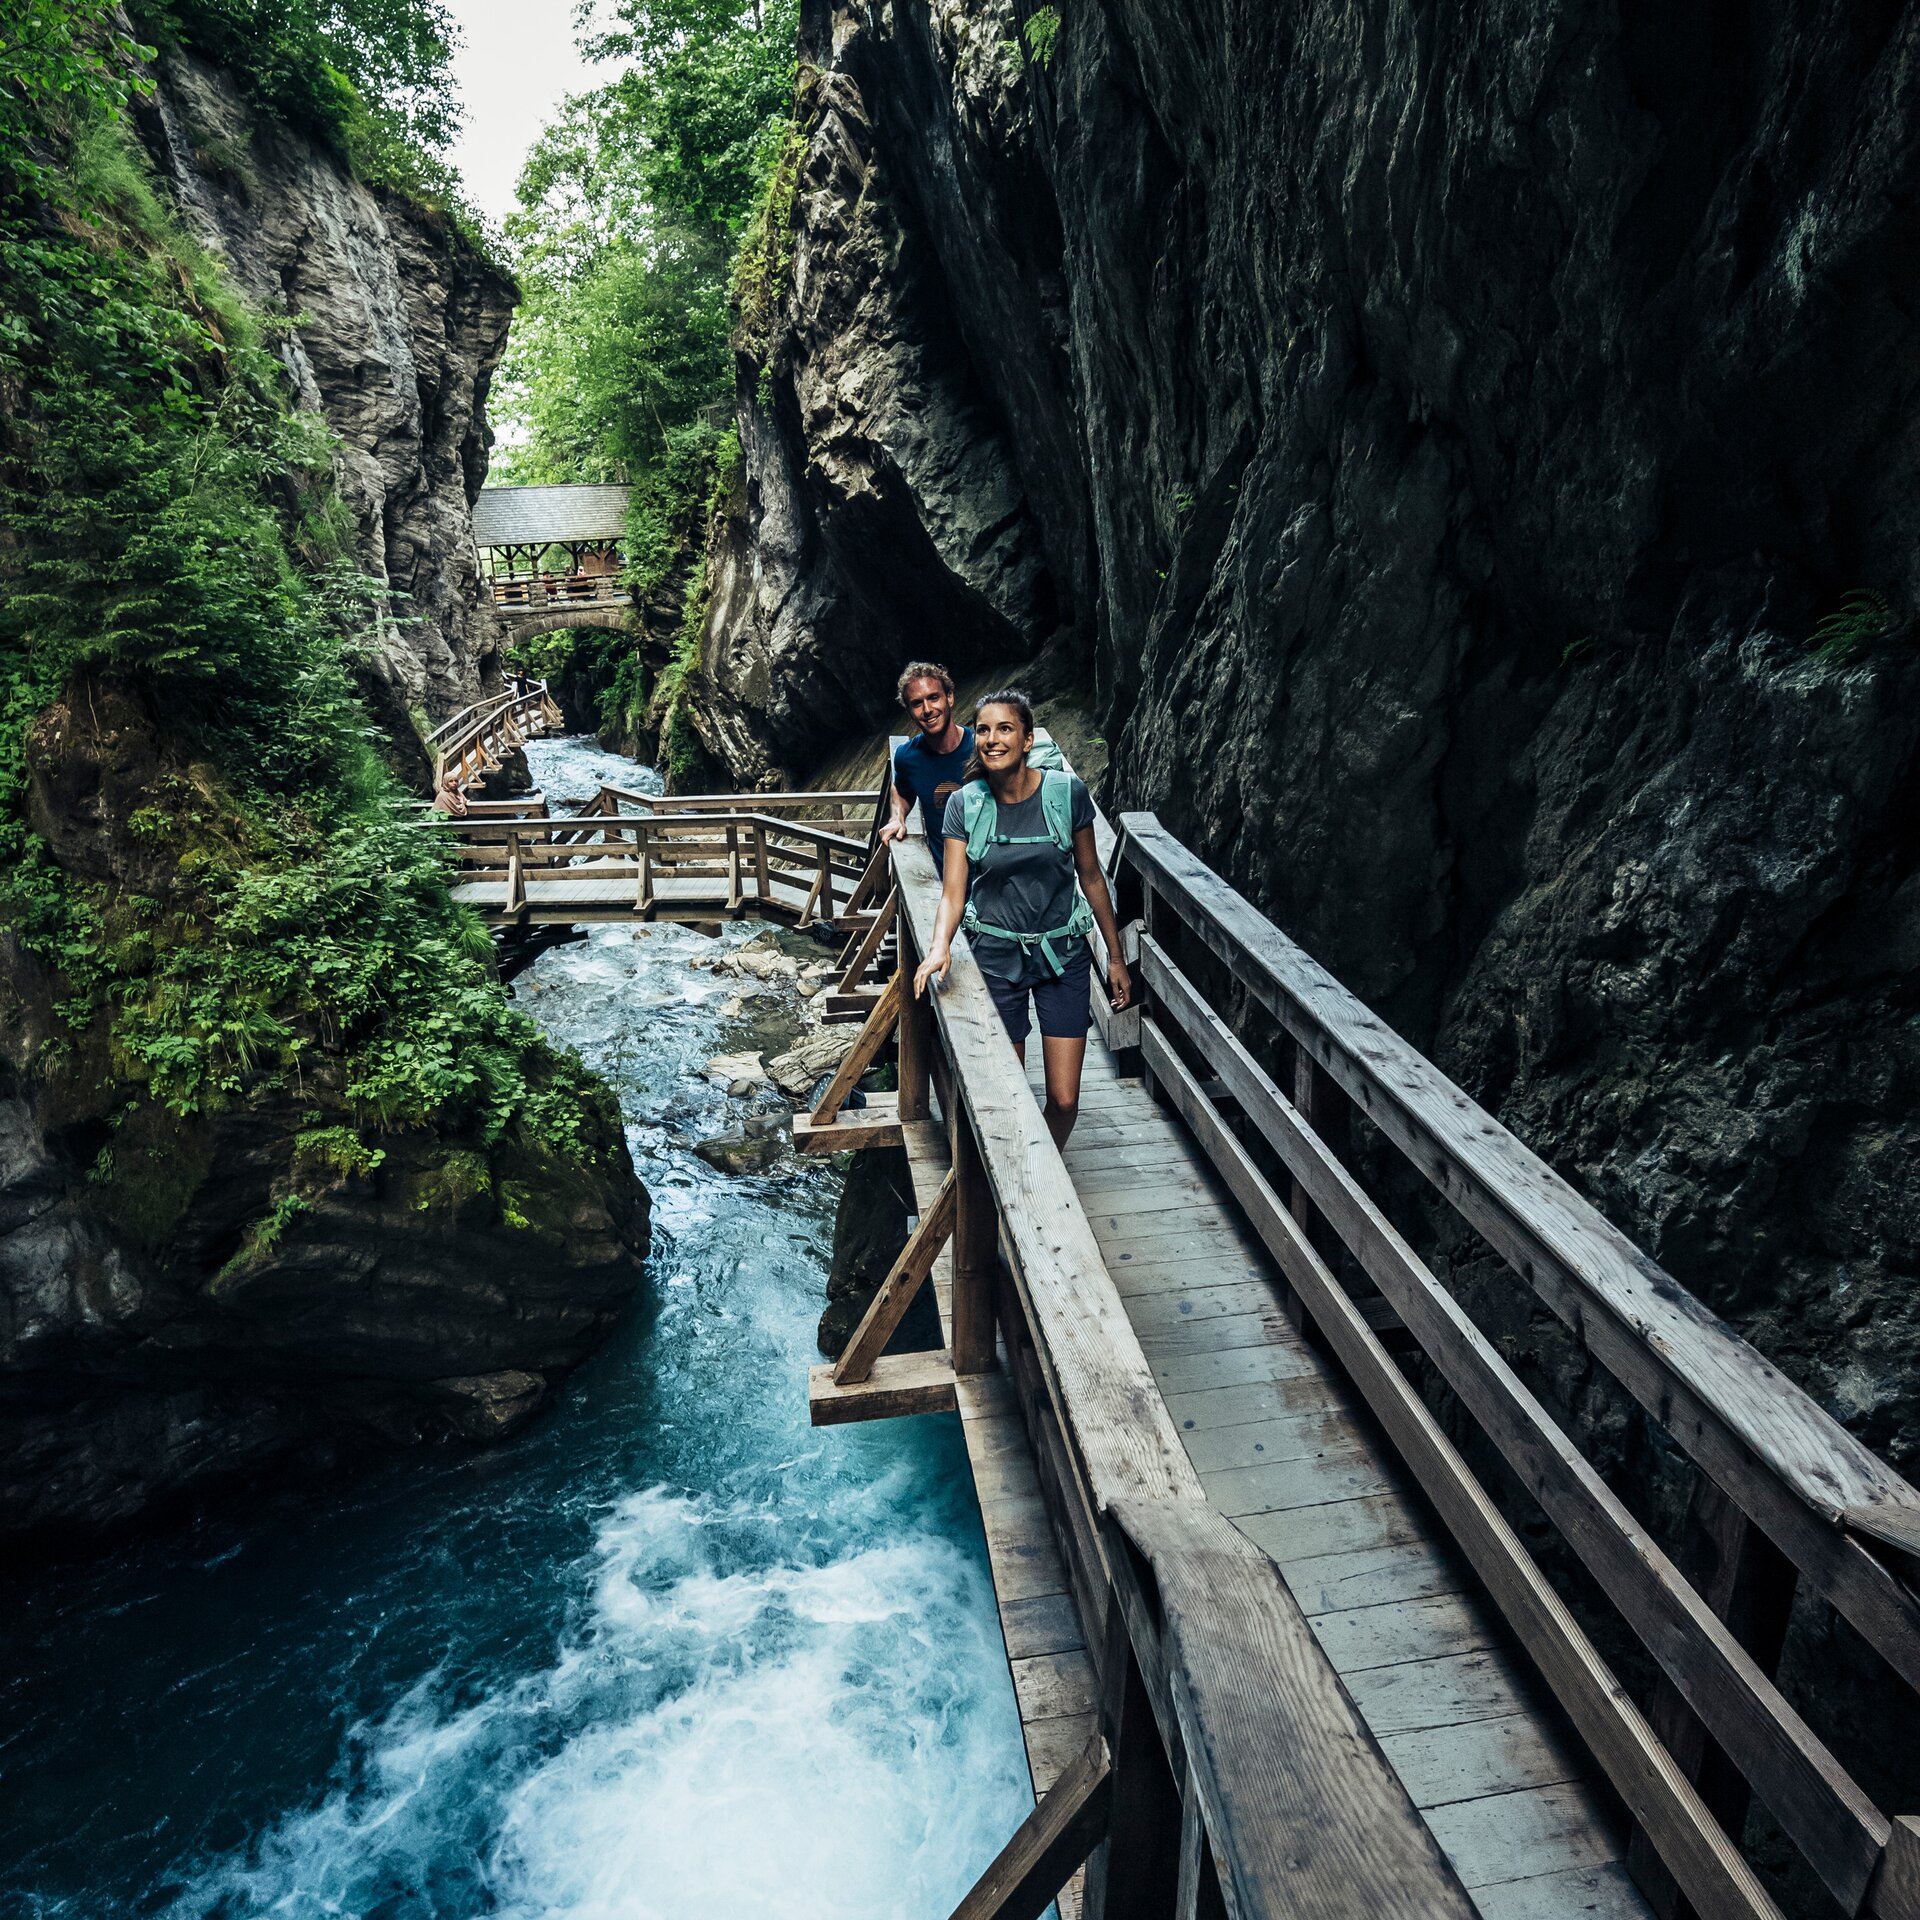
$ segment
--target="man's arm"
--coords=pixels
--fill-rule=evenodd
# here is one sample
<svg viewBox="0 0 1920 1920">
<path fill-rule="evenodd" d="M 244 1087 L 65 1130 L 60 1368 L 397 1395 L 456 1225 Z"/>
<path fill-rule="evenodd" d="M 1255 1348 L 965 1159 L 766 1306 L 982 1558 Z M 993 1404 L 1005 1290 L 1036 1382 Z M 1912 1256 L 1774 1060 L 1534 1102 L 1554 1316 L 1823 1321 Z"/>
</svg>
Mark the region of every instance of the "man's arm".
<svg viewBox="0 0 1920 1920">
<path fill-rule="evenodd" d="M 907 819 L 912 803 L 912 795 L 900 786 L 897 762 L 889 760 L 889 771 L 892 777 L 891 810 L 889 819 L 881 829 L 878 838 L 883 845 L 903 838 L 907 830 Z"/>
</svg>

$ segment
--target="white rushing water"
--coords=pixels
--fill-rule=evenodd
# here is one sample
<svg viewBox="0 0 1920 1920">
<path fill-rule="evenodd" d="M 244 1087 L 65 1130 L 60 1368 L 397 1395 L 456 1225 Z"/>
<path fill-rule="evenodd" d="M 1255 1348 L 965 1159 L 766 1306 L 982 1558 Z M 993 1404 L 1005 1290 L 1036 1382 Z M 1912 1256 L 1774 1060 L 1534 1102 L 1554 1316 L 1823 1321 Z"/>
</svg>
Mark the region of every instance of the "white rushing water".
<svg viewBox="0 0 1920 1920">
<path fill-rule="evenodd" d="M 1032 1804 L 965 1458 L 950 1418 L 812 1432 L 804 1402 L 836 1177 L 790 1158 L 763 1177 L 727 1178 L 688 1151 L 739 1113 L 697 1070 L 727 1040 L 729 983 L 686 963 L 716 943 L 687 929 L 611 927 L 542 957 L 517 986 L 524 1005 L 616 1085 L 656 1214 L 649 1305 L 531 1433 L 495 1453 L 399 1464 L 372 1483 L 51 1583 L 27 1595 L 29 1683 L 14 1689 L 0 1761 L 0 1904 L 45 1917 L 159 1912 L 185 1920 L 271 1915 L 433 1920 L 692 1920 L 703 1915 L 889 1920 L 947 1912 Z M 634 766 L 575 740 L 529 749 L 548 794 L 588 793 L 603 775 L 633 785 Z"/>
</svg>

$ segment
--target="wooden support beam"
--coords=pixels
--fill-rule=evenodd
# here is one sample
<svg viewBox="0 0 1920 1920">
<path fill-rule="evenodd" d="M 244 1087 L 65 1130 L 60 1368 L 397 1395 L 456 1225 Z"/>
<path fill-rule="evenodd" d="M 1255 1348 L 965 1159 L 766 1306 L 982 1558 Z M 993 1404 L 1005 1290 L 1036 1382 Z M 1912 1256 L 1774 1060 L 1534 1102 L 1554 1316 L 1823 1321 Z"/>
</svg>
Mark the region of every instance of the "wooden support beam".
<svg viewBox="0 0 1920 1920">
<path fill-rule="evenodd" d="M 1179 1865 L 1175 1903 L 1175 1920 L 1228 1920 L 1215 1860 L 1205 1826 L 1201 1785 L 1190 1762 L 1183 1791 Z"/>
<path fill-rule="evenodd" d="M 1679 1570 L 1765 1674 L 1773 1674 L 1783 1646 L 1797 1580 L 1797 1570 L 1712 1480 L 1698 1474 L 1680 1547 Z M 1746 1777 L 1713 1738 L 1670 1677 L 1662 1673 L 1647 1711 L 1649 1720 L 1722 1827 L 1738 1841 L 1752 1793 Z M 1658 1920 L 1698 1920 L 1643 1828 L 1635 1827 L 1628 1851 L 1629 1869 Z"/>
<path fill-rule="evenodd" d="M 759 901 L 764 904 L 771 893 L 767 831 L 765 822 L 757 818 L 752 823 L 752 834 L 756 892 Z"/>
<path fill-rule="evenodd" d="M 1178 1791 L 1121 1598 L 1110 1598 L 1102 1664 L 1101 1725 L 1111 1751 L 1112 1788 L 1108 1835 L 1090 1857 L 1086 1885 L 1085 1920 L 1171 1920 L 1177 1890 L 1182 1810 Z"/>
<path fill-rule="evenodd" d="M 932 1010 L 926 998 L 913 994 L 912 985 L 917 956 L 912 941 L 910 923 L 904 909 L 899 912 L 896 937 L 900 979 L 902 983 L 902 1005 L 898 1031 L 898 1114 L 903 1121 L 925 1120 L 929 1114 L 930 1068 L 934 1042 Z"/>
<path fill-rule="evenodd" d="M 954 1229 L 955 1178 L 951 1170 L 883 1281 L 831 1372 L 836 1386 L 865 1381 Z"/>
<path fill-rule="evenodd" d="M 830 1124 L 816 1125 L 809 1114 L 796 1114 L 793 1124 L 794 1147 L 798 1153 L 821 1155 L 850 1150 L 902 1145 L 902 1120 L 896 1096 L 880 1094 L 870 1096 L 865 1107 L 842 1110 Z"/>
<path fill-rule="evenodd" d="M 857 946 L 838 983 L 839 990 L 843 992 L 857 988 L 890 932 L 898 901 L 897 893 L 890 892 Z"/>
<path fill-rule="evenodd" d="M 896 974 L 875 1002 L 852 1049 L 846 1055 L 810 1118 L 816 1127 L 831 1124 L 861 1077 L 868 1071 L 892 1032 L 899 1016 L 902 988 L 901 977 Z"/>
<path fill-rule="evenodd" d="M 1898 1816 L 1893 1822 L 1889 1841 L 1871 1901 L 1872 1911 L 1884 1920 L 1920 1920 L 1920 1816 Z"/>
<path fill-rule="evenodd" d="M 809 1420 L 814 1427 L 955 1411 L 957 1404 L 954 1376 L 947 1353 L 918 1352 L 880 1357 L 866 1381 L 838 1385 L 833 1379 L 832 1365 L 816 1365 L 809 1371 Z"/>
<path fill-rule="evenodd" d="M 1096 1730 L 1081 1754 L 1056 1781 L 953 1913 L 952 1920 L 1036 1920 L 1107 1832 L 1111 1792 L 1111 1764 L 1105 1740 Z"/>
</svg>

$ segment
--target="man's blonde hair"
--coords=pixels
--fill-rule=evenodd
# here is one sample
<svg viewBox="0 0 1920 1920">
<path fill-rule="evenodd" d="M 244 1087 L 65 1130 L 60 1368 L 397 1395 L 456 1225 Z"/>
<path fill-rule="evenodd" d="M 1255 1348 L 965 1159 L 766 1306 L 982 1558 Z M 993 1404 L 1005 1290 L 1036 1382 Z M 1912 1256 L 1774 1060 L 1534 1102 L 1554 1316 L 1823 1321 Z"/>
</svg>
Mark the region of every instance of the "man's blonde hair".
<svg viewBox="0 0 1920 1920">
<path fill-rule="evenodd" d="M 908 690 L 913 682 L 923 679 L 933 679 L 939 682 L 950 699 L 955 695 L 955 684 L 948 670 L 940 664 L 923 661 L 909 663 L 899 677 L 896 687 L 897 700 L 904 710 L 907 705 Z"/>
</svg>

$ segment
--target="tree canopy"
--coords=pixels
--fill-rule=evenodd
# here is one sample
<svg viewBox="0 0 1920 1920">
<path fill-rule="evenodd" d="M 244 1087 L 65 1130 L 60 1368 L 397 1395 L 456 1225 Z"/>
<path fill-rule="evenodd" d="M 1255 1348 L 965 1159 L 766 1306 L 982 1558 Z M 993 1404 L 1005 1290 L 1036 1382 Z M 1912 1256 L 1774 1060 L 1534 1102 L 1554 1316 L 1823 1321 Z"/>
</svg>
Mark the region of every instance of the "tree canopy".
<svg viewBox="0 0 1920 1920">
<path fill-rule="evenodd" d="M 506 235 L 525 295 L 496 402 L 521 435 L 498 459 L 502 476 L 519 481 L 626 480 L 646 492 L 654 481 L 680 485 L 701 464 L 686 457 L 698 444 L 718 445 L 731 392 L 729 286 L 731 261 L 777 154 L 792 95 L 796 0 L 623 0 L 584 44 L 592 56 L 626 68 L 603 87 L 569 100 L 530 152 Z"/>
</svg>

